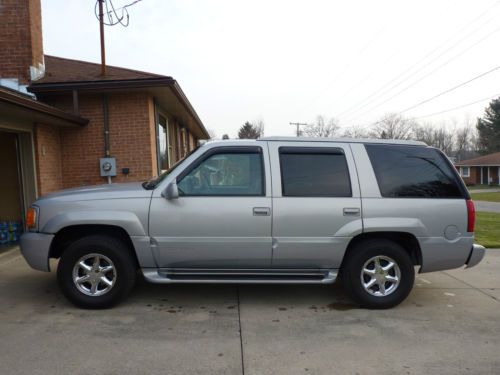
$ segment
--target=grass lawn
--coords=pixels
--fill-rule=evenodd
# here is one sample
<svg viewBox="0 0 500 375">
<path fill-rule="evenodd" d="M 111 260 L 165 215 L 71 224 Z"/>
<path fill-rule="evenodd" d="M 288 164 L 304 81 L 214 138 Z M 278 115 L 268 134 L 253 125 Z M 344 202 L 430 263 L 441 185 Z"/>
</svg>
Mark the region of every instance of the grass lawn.
<svg viewBox="0 0 500 375">
<path fill-rule="evenodd" d="M 479 184 L 477 185 L 469 185 L 466 187 L 470 190 L 486 190 L 494 188 L 498 188 L 500 186 L 495 185 Z"/>
<path fill-rule="evenodd" d="M 500 214 L 494 213 L 476 212 L 475 237 L 476 242 L 488 248 L 500 248 Z"/>
<path fill-rule="evenodd" d="M 484 193 L 471 193 L 471 196 L 473 200 L 481 201 L 500 202 L 500 192 L 486 192 Z"/>
</svg>

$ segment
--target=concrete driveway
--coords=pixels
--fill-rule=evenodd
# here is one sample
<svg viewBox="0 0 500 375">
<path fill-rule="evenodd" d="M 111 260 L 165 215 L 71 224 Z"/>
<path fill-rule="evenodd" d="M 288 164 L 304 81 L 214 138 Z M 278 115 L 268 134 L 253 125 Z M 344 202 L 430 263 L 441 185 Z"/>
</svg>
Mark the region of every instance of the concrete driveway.
<svg viewBox="0 0 500 375">
<path fill-rule="evenodd" d="M 30 270 L 16 250 L 0 255 L 0 374 L 301 374 L 498 374 L 500 362 L 500 250 L 489 250 L 485 259 L 479 266 L 471 269 L 425 274 L 417 278 L 414 290 L 403 304 L 390 310 L 372 311 L 355 308 L 344 296 L 338 286 L 252 286 L 182 285 L 162 286 L 139 283 L 128 300 L 114 309 L 102 311 L 80 310 L 69 304 L 58 291 L 54 273 L 44 273 Z"/>
</svg>

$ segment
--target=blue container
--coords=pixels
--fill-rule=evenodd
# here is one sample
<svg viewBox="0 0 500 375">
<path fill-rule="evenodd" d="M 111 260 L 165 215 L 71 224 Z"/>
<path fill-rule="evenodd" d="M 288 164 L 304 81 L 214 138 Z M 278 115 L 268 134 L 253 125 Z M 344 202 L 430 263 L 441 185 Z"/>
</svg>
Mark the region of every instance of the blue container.
<svg viewBox="0 0 500 375">
<path fill-rule="evenodd" d="M 1 221 L 0 224 L 0 244 L 5 244 L 9 241 L 9 237 L 8 226 L 7 222 Z"/>
<path fill-rule="evenodd" d="M 0 230 L 0 245 L 2 244 L 6 244 L 8 241 L 9 234 L 8 231 Z"/>
</svg>

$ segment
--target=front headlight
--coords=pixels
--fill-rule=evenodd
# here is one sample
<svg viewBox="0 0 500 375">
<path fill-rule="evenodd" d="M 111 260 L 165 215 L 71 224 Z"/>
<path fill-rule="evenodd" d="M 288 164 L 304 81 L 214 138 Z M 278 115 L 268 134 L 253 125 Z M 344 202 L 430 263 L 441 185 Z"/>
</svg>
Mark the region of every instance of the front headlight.
<svg viewBox="0 0 500 375">
<path fill-rule="evenodd" d="M 28 230 L 31 231 L 37 231 L 37 224 L 38 212 L 37 208 L 33 207 L 29 207 L 26 213 L 26 225 Z"/>
</svg>

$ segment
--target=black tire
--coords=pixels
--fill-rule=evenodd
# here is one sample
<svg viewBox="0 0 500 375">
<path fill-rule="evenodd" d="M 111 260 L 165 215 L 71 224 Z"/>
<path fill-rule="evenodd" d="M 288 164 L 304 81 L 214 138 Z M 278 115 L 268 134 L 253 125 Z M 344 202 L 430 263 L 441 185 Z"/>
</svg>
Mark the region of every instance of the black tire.
<svg viewBox="0 0 500 375">
<path fill-rule="evenodd" d="M 136 264 L 127 245 L 115 238 L 103 235 L 90 235 L 77 240 L 73 242 L 64 250 L 58 265 L 57 274 L 58 283 L 64 295 L 74 304 L 79 307 L 87 309 L 102 309 L 111 307 L 115 305 L 128 295 L 135 283 L 136 271 Z M 88 295 L 78 289 L 73 279 L 73 270 L 78 261 L 89 254 L 97 254 L 102 255 L 113 263 L 114 268 L 111 272 L 111 277 L 114 281 L 113 286 L 105 294 L 99 295 Z M 102 283 L 100 288 L 105 289 L 106 285 Z M 107 264 L 104 259 L 102 264 Z"/>
<path fill-rule="evenodd" d="M 409 295 L 414 283 L 415 274 L 413 265 L 407 251 L 398 244 L 392 241 L 383 239 L 374 239 L 360 242 L 356 244 L 349 251 L 341 269 L 341 281 L 346 292 L 354 301 L 362 307 L 372 309 L 383 309 L 390 308 L 399 304 Z M 389 258 L 394 261 L 399 268 L 399 283 L 390 294 L 384 295 L 373 295 L 363 286 L 362 277 L 362 271 L 365 263 L 377 256 L 383 257 L 379 264 L 386 262 L 383 258 Z M 368 288 L 374 293 L 380 293 L 380 287 L 376 284 L 372 288 Z M 366 283 L 376 276 L 364 275 Z M 368 263 L 367 267 L 370 269 L 375 268 L 374 263 Z M 392 277 L 396 272 L 394 268 L 388 271 Z M 387 284 L 381 283 L 388 286 L 395 285 L 395 283 L 388 282 Z"/>
</svg>

